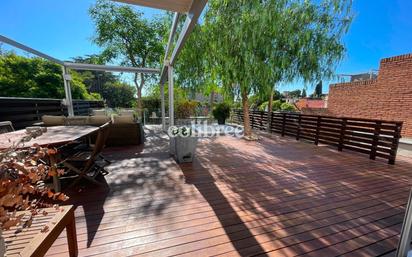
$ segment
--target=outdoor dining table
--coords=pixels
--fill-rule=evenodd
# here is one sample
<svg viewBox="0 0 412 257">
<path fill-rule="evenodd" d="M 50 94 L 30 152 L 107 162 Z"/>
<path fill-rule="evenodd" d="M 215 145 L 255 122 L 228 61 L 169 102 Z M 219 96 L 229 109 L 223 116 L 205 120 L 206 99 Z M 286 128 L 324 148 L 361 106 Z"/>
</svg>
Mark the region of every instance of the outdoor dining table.
<svg viewBox="0 0 412 257">
<path fill-rule="evenodd" d="M 53 126 L 51 127 L 47 127 L 47 131 L 41 135 L 28 141 L 18 145 L 16 148 L 19 149 L 29 148 L 35 144 L 37 144 L 43 147 L 52 147 L 61 146 L 91 135 L 95 133 L 100 129 L 96 126 Z M 25 129 L 24 129 L 6 133 L 0 135 L 0 151 L 12 147 L 27 134 Z M 60 183 L 58 177 L 54 175 L 53 180 L 53 185 L 56 192 L 60 192 Z"/>
</svg>

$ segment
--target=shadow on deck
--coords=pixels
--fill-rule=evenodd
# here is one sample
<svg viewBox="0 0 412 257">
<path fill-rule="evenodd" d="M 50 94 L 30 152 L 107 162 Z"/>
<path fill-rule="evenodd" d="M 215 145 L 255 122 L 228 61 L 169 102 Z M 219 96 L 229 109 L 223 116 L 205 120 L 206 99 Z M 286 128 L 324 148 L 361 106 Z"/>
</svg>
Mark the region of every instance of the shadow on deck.
<svg viewBox="0 0 412 257">
<path fill-rule="evenodd" d="M 347 152 L 341 153 L 322 146 L 318 147 L 291 139 L 274 136 L 263 137 L 259 142 L 248 142 L 232 137 L 223 137 L 200 140 L 195 163 L 178 165 L 168 155 L 167 138 L 152 126 L 148 131 L 148 139 L 144 147 L 111 148 L 106 150 L 106 157 L 113 160 L 106 178 L 107 188 L 99 188 L 91 185 L 69 192 L 72 196 L 71 202 L 76 205 L 76 220 L 80 256 L 177 256 L 256 256 L 378 256 L 393 252 L 396 246 L 411 183 L 412 160 L 401 157 L 394 166 L 381 161 L 370 161 L 367 157 Z M 65 236 L 63 233 L 50 250 L 48 256 L 67 256 Z"/>
</svg>

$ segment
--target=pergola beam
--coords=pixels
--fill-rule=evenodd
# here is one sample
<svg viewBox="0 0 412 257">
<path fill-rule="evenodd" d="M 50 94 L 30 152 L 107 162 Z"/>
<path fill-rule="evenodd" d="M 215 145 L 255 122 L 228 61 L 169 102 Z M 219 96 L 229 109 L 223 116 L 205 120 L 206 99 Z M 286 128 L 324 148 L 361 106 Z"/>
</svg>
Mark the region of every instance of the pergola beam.
<svg viewBox="0 0 412 257">
<path fill-rule="evenodd" d="M 30 53 L 48 60 L 58 64 L 63 65 L 63 61 L 60 60 L 50 56 L 46 54 L 41 52 L 22 44 L 15 41 L 7 37 L 0 35 L 0 41 L 10 45 L 17 48 L 25 51 Z"/>
<path fill-rule="evenodd" d="M 182 30 L 179 35 L 177 42 L 170 58 L 167 63 L 165 62 L 162 69 L 160 81 L 161 84 L 164 83 L 167 78 L 167 64 L 173 66 L 175 63 L 179 54 L 181 51 L 188 37 L 193 30 L 204 8 L 208 1 L 206 0 L 193 0 L 192 4 L 188 13 Z"/>
<path fill-rule="evenodd" d="M 191 4 L 191 0 L 113 0 L 113 1 L 136 5 L 153 8 L 165 10 L 175 12 L 185 13 L 189 11 L 190 9 Z"/>
<path fill-rule="evenodd" d="M 64 62 L 64 64 L 63 65 L 71 69 L 76 70 L 91 70 L 96 71 L 117 72 L 124 72 L 137 73 L 156 74 L 160 73 L 160 69 L 150 68 L 126 67 L 120 66 L 101 65 L 91 64 L 80 63 Z"/>
<path fill-rule="evenodd" d="M 180 15 L 180 14 L 176 12 L 173 19 L 171 30 L 169 36 L 168 43 L 165 50 L 165 54 L 164 63 L 166 67 L 166 62 L 168 58 L 170 50 L 171 47 L 173 43 L 173 39 L 176 33 L 178 22 Z"/>
</svg>

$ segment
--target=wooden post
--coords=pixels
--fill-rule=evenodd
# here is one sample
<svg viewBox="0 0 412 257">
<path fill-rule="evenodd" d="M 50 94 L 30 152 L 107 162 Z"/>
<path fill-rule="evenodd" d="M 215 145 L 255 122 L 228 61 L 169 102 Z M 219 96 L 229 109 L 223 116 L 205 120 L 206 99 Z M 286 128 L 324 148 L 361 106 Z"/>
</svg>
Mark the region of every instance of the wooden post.
<svg viewBox="0 0 412 257">
<path fill-rule="evenodd" d="M 393 139 L 392 144 L 389 161 L 387 162 L 390 164 L 395 164 L 396 157 L 399 144 L 399 140 L 401 137 L 401 133 L 403 122 L 398 122 L 400 123 L 396 123 L 395 131 Z"/>
<path fill-rule="evenodd" d="M 68 243 L 69 253 L 70 257 L 77 257 L 78 255 L 78 248 L 77 241 L 76 226 L 75 221 L 74 208 L 72 208 L 68 214 L 69 216 L 70 221 L 68 223 L 66 227 L 66 232 Z"/>
<path fill-rule="evenodd" d="M 299 140 L 300 139 L 301 125 L 301 114 L 299 114 L 298 123 L 297 129 L 296 140 Z"/>
<path fill-rule="evenodd" d="M 375 160 L 376 159 L 376 155 L 379 138 L 379 136 L 381 128 L 382 122 L 380 121 L 376 121 L 375 126 L 373 137 L 372 145 L 371 147 L 370 158 L 371 160 Z"/>
<path fill-rule="evenodd" d="M 272 115 L 273 115 L 272 111 L 269 111 L 268 109 L 267 116 L 267 128 L 266 126 L 267 131 L 271 133 L 272 123 Z"/>
<path fill-rule="evenodd" d="M 273 112 L 271 112 L 273 111 L 269 112 L 268 117 L 268 130 L 271 134 L 272 132 L 272 123 L 273 125 L 272 121 L 273 117 Z"/>
<path fill-rule="evenodd" d="M 35 106 L 36 116 L 38 121 L 41 121 L 41 117 L 39 111 L 38 104 L 36 101 Z"/>
<path fill-rule="evenodd" d="M 260 114 L 260 130 L 263 130 L 264 129 L 263 122 L 263 117 L 264 111 L 261 111 Z"/>
<path fill-rule="evenodd" d="M 283 117 L 282 118 L 282 131 L 281 133 L 282 137 L 285 136 L 285 129 L 286 117 L 286 113 L 282 113 Z"/>
<path fill-rule="evenodd" d="M 249 112 L 250 114 L 251 126 L 253 130 L 254 127 L 254 121 L 255 123 L 254 115 L 254 111 L 250 111 L 252 112 Z"/>
<path fill-rule="evenodd" d="M 338 151 L 342 151 L 343 149 L 345 133 L 346 133 L 346 127 L 347 119 L 345 118 L 343 118 L 342 121 L 340 135 L 339 143 L 338 147 Z"/>
<path fill-rule="evenodd" d="M 319 141 L 320 126 L 321 122 L 321 116 L 318 116 L 316 129 L 315 144 L 316 145 L 318 145 Z"/>
</svg>

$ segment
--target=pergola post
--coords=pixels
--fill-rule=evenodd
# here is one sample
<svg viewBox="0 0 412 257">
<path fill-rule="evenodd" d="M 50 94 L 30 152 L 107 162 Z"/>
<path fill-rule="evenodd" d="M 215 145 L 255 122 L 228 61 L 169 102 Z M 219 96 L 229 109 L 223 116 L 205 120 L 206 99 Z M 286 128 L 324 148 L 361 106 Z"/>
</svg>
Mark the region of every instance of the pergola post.
<svg viewBox="0 0 412 257">
<path fill-rule="evenodd" d="M 172 67 L 169 63 L 168 65 L 168 84 L 169 102 L 169 126 L 174 126 L 174 89 L 173 72 L 173 65 Z"/>
<path fill-rule="evenodd" d="M 160 85 L 161 101 L 161 114 L 162 126 L 162 130 L 165 131 L 166 131 L 166 127 L 165 112 L 165 92 L 164 87 L 165 87 L 164 83 Z"/>
<path fill-rule="evenodd" d="M 69 69 L 65 66 L 62 66 L 63 73 L 63 77 L 65 93 L 65 104 L 67 107 L 68 112 L 68 116 L 74 116 L 73 103 L 72 99 L 71 88 L 70 84 L 71 76 L 69 73 Z"/>
</svg>

